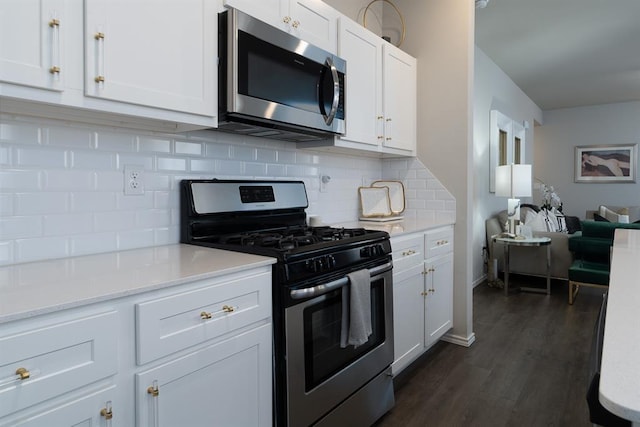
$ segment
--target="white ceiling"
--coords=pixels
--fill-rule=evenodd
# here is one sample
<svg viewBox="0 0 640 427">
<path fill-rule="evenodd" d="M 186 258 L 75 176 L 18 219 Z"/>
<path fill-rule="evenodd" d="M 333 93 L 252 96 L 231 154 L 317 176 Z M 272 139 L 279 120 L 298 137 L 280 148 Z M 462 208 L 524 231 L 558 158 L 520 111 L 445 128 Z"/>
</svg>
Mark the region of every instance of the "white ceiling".
<svg viewBox="0 0 640 427">
<path fill-rule="evenodd" d="M 542 110 L 640 100 L 640 0 L 490 0 L 486 8 L 476 10 L 476 45 L 486 53 Z"/>
</svg>

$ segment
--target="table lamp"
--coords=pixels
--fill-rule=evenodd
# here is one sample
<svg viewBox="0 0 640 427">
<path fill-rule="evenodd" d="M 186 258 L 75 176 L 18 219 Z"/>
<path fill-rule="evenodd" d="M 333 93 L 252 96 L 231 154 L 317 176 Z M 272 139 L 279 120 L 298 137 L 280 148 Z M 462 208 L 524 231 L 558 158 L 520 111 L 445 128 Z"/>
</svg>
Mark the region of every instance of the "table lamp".
<svg viewBox="0 0 640 427">
<path fill-rule="evenodd" d="M 495 172 L 496 192 L 496 196 L 505 197 L 509 197 L 507 209 L 508 219 L 508 232 L 515 235 L 516 234 L 516 221 L 520 221 L 520 201 L 517 197 L 530 197 L 532 193 L 531 165 L 521 164 L 511 164 L 497 167 Z"/>
</svg>

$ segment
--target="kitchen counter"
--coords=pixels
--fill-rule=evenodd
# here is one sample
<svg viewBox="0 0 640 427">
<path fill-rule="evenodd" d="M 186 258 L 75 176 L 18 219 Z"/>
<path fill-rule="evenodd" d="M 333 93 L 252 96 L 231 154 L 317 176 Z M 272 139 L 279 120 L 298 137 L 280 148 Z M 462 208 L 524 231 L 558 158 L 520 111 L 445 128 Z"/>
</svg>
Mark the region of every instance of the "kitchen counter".
<svg viewBox="0 0 640 427">
<path fill-rule="evenodd" d="M 355 228 L 363 228 L 373 230 L 387 231 L 391 237 L 398 236 L 415 232 L 427 231 L 427 230 L 449 225 L 453 225 L 454 221 L 433 221 L 417 218 L 406 218 L 396 221 L 381 222 L 371 221 L 358 221 L 334 224 L 331 224 L 336 227 Z"/>
<path fill-rule="evenodd" d="M 625 419 L 631 420 L 634 426 L 640 424 L 640 345 L 638 325 L 640 324 L 640 285 L 639 281 L 640 273 L 640 230 L 617 229 L 615 234 L 605 324 L 599 395 L 600 403 L 611 412 Z"/>
<path fill-rule="evenodd" d="M 273 258 L 182 244 L 161 246 L 12 265 L 0 268 L 0 323 L 11 321 L 56 311 L 181 284 L 196 280 L 206 279 L 275 263 Z"/>
</svg>

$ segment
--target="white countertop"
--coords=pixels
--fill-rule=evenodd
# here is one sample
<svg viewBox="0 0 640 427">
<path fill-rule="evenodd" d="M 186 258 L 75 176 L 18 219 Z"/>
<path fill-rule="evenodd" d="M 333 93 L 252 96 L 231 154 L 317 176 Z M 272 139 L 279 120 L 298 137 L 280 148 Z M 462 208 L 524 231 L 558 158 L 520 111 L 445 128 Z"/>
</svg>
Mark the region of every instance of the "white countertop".
<svg viewBox="0 0 640 427">
<path fill-rule="evenodd" d="M 617 229 L 615 235 L 606 315 L 599 395 L 600 401 L 605 408 L 623 418 L 633 421 L 635 426 L 640 420 L 640 284 L 640 230 Z"/>
<path fill-rule="evenodd" d="M 449 225 L 454 225 L 454 223 L 450 221 L 434 221 L 417 218 L 405 218 L 401 220 L 384 222 L 364 221 L 358 221 L 334 224 L 331 226 L 350 228 L 363 228 L 373 230 L 387 231 L 390 235 L 392 237 L 410 233 L 423 231 Z"/>
<path fill-rule="evenodd" d="M 273 258 L 181 244 L 177 244 L 115 252 L 43 261 L 0 267 L 0 323 L 125 296 L 236 272 L 268 265 L 277 261 Z"/>
</svg>

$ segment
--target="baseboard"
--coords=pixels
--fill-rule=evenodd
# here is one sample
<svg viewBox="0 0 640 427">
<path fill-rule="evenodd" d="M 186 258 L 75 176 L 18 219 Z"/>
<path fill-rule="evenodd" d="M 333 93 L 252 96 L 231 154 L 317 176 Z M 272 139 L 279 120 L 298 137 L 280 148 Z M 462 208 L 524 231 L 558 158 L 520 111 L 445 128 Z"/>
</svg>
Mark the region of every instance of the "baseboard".
<svg viewBox="0 0 640 427">
<path fill-rule="evenodd" d="M 469 336 L 465 337 L 457 335 L 451 334 L 446 334 L 440 339 L 443 341 L 462 346 L 466 347 L 470 347 L 474 343 L 476 338 L 475 333 L 471 333 Z"/>
<path fill-rule="evenodd" d="M 488 278 L 488 276 L 489 275 L 485 274 L 473 282 L 472 283 L 472 288 L 474 288 L 485 282 Z"/>
</svg>

